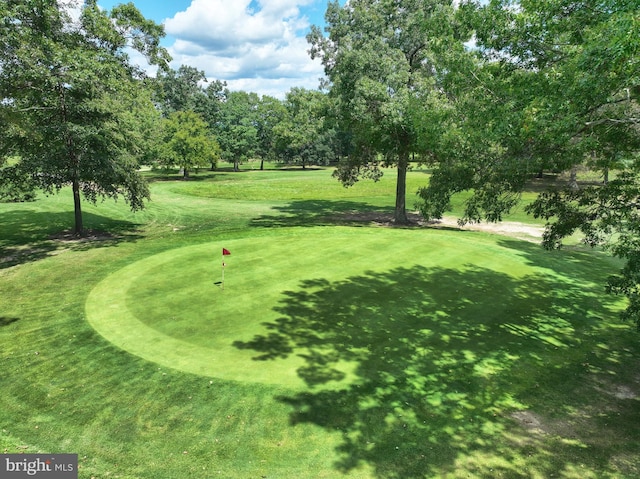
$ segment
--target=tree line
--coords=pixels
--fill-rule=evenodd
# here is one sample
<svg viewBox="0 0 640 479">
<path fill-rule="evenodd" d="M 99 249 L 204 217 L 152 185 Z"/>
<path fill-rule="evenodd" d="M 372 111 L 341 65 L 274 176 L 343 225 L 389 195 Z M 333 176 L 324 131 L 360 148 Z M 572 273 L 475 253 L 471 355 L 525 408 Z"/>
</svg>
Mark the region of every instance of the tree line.
<svg viewBox="0 0 640 479">
<path fill-rule="evenodd" d="M 0 166 L 0 199 L 21 200 L 32 198 L 37 188 L 53 194 L 66 186 L 72 187 L 75 213 L 74 234 L 83 235 L 82 198 L 94 203 L 101 198 L 123 197 L 134 211 L 142 208 L 149 197 L 148 186 L 138 171 L 142 165 L 168 168 L 179 167 L 186 179 L 194 168 L 207 167 L 216 168 L 219 160 L 229 162 L 236 171 L 249 159 L 273 160 L 298 165 L 325 165 L 335 160 L 337 136 L 325 120 L 328 109 L 325 93 L 297 88 L 291 89 L 283 100 L 242 91 L 230 91 L 222 80 L 207 81 L 203 72 L 187 65 L 173 71 L 169 65 L 171 58 L 159 44 L 164 35 L 163 27 L 144 18 L 132 3 L 120 5 L 107 12 L 99 8 L 95 0 L 78 1 L 76 16 L 68 3 L 51 0 L 7 0 L 0 3 Z M 129 59 L 131 49 L 143 55 L 150 65 L 158 67 L 158 75 L 151 77 Z"/>
<path fill-rule="evenodd" d="M 294 88 L 287 92 L 284 101 L 271 96 L 242 91 L 229 91 L 225 82 L 218 80 L 208 81 L 203 71 L 184 65 L 177 70 L 161 71 L 152 81 L 153 97 L 159 114 L 164 120 L 158 129 L 163 135 L 157 140 L 158 150 L 152 151 L 147 163 L 168 166 L 179 165 L 187 177 L 189 168 L 210 166 L 215 169 L 218 159 L 232 164 L 234 171 L 238 171 L 242 163 L 255 159 L 261 160 L 261 170 L 266 160 L 304 167 L 311 165 L 326 165 L 336 160 L 337 148 L 335 130 L 331 128 L 327 119 L 329 110 L 327 95 L 318 90 Z M 187 141 L 195 142 L 198 137 L 202 148 L 187 145 Z"/>
<path fill-rule="evenodd" d="M 207 82 L 202 71 L 186 66 L 172 71 L 168 54 L 160 45 L 163 28 L 145 19 L 132 4 L 120 5 L 108 13 L 98 9 L 95 0 L 84 0 L 79 18 L 74 18 L 55 0 L 6 0 L 0 4 L 0 109 L 2 178 L 0 192 L 27 195 L 36 187 L 52 192 L 70 184 L 74 194 L 77 234 L 83 232 L 80 199 L 124 196 L 134 210 L 142 207 L 150 192 L 138 171 L 140 164 L 179 166 L 187 177 L 191 169 L 228 161 L 237 170 L 246 159 L 276 160 L 301 165 L 337 163 L 334 175 L 347 186 L 363 178 L 379 179 L 384 167 L 394 167 L 397 174 L 394 220 L 406 224 L 406 175 L 412 161 L 423 162 L 433 170 L 428 184 L 419 190 L 417 209 L 428 219 L 440 218 L 449 209 L 454 193 L 470 191 L 460 222 L 498 221 L 516 205 L 527 182 L 547 171 L 570 173 L 567 186 L 542 192 L 528 211 L 549 221 L 543 241 L 546 248 L 560 248 L 563 239 L 580 229 L 588 244 L 604 248 L 626 261 L 621 273 L 608 279 L 607 290 L 630 298 L 625 315 L 640 323 L 640 154 L 640 20 L 636 0 L 489 0 L 370 0 L 330 1 L 324 29 L 314 26 L 308 36 L 310 55 L 323 61 L 326 77 L 322 90 L 291 89 L 283 100 L 251 93 L 231 91 L 219 80 Z M 131 63 L 127 50 L 133 48 L 159 68 L 153 79 Z M 575 180 L 579 167 L 601 172 L 602 181 L 581 185 Z"/>
</svg>

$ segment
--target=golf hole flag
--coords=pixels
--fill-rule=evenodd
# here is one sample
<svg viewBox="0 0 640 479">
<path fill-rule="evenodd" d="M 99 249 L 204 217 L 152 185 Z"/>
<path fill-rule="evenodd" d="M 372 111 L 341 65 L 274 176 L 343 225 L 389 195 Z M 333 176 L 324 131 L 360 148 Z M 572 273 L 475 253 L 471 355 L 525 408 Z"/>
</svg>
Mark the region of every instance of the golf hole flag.
<svg viewBox="0 0 640 479">
<path fill-rule="evenodd" d="M 225 248 L 222 248 L 222 260 L 223 258 L 222 265 L 222 276 L 220 284 L 222 290 L 223 289 L 224 291 L 224 273 L 226 265 L 225 260 L 224 262 L 224 257 L 229 255 L 231 254 L 229 250 Z"/>
</svg>

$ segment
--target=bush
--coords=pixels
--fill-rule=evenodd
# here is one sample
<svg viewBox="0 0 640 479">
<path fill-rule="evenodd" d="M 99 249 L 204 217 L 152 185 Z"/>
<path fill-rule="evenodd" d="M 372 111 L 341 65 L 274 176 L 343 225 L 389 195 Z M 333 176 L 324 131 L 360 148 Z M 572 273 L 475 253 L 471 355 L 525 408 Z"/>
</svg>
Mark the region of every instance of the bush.
<svg viewBox="0 0 640 479">
<path fill-rule="evenodd" d="M 5 167 L 0 170 L 0 202 L 21 202 L 34 201 L 36 197 L 35 187 L 28 176 L 14 167 Z"/>
</svg>

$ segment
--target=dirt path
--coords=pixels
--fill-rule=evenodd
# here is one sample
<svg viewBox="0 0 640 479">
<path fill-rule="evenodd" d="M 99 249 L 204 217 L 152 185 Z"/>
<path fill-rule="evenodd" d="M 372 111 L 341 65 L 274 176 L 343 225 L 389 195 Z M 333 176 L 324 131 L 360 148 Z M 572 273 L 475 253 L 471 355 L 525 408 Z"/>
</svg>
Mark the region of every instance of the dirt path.
<svg viewBox="0 0 640 479">
<path fill-rule="evenodd" d="M 497 223 L 485 223 L 467 224 L 462 227 L 459 226 L 455 217 L 446 217 L 436 222 L 428 223 L 433 227 L 441 227 L 456 228 L 464 230 L 480 231 L 514 237 L 525 240 L 539 242 L 543 235 L 544 227 L 517 222 L 504 221 Z"/>
<path fill-rule="evenodd" d="M 436 228 L 448 228 L 472 231 L 480 231 L 508 236 L 528 241 L 539 243 L 543 237 L 544 227 L 517 222 L 513 222 L 505 221 L 497 223 L 485 223 L 467 224 L 461 227 L 457 224 L 457 218 L 453 217 L 445 217 L 441 220 L 429 222 L 425 222 L 419 214 L 412 212 L 407 214 L 410 221 L 417 227 Z M 341 220 L 351 222 L 366 222 L 389 227 L 393 226 L 393 216 L 390 214 L 362 212 L 355 213 L 350 213 L 342 214 L 337 217 Z"/>
</svg>

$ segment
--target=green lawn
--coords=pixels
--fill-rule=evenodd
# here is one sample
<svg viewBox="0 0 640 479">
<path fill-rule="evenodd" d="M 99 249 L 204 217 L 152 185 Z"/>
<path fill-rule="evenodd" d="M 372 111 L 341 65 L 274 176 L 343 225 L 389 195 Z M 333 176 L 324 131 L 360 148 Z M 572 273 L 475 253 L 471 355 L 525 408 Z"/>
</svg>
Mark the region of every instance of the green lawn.
<svg viewBox="0 0 640 479">
<path fill-rule="evenodd" d="M 79 453 L 81 478 L 417 478 L 636 478 L 639 474 L 640 379 L 638 374 L 640 338 L 630 324 L 620 323 L 616 314 L 625 304 L 602 293 L 604 280 L 617 263 L 596 252 L 575 247 L 548 253 L 532 243 L 476 232 L 421 227 L 391 228 L 354 220 L 353 212 L 390 213 L 393 202 L 394 176 L 344 189 L 324 170 L 292 171 L 201 172 L 187 183 L 151 172 L 153 200 L 143 212 L 132 215 L 122 202 L 85 205 L 86 225 L 112 234 L 88 242 L 50 239 L 72 224 L 70 192 L 24 204 L 0 204 L 0 447 L 6 452 Z M 409 192 L 428 181 L 425 171 L 409 174 Z M 221 248 L 230 249 L 222 289 Z M 519 212 L 510 219 L 526 220 Z"/>
</svg>

